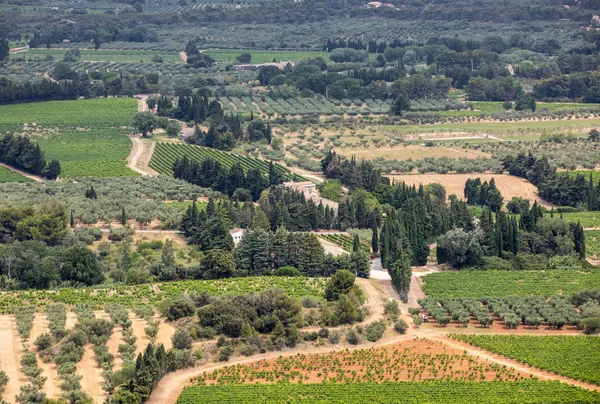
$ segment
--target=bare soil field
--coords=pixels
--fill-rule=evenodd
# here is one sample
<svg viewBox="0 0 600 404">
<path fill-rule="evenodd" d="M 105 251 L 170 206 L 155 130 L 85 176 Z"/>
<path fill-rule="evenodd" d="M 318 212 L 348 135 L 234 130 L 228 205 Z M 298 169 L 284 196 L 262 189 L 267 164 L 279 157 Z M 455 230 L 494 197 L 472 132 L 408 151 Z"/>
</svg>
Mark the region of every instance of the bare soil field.
<svg viewBox="0 0 600 404">
<path fill-rule="evenodd" d="M 26 384 L 26 377 L 19 371 L 20 363 L 19 364 L 22 349 L 16 329 L 14 316 L 10 315 L 0 315 L 0 369 L 4 371 L 8 377 L 9 381 L 6 387 L 3 397 L 8 402 L 15 402 L 14 397 L 20 393 L 20 386 Z"/>
<path fill-rule="evenodd" d="M 414 185 L 436 183 L 443 185 L 446 189 L 447 195 L 455 194 L 460 199 L 464 199 L 464 187 L 468 178 L 479 178 L 483 181 L 490 181 L 493 177 L 497 187 L 500 191 L 503 197 L 505 202 L 509 201 L 514 197 L 519 197 L 527 199 L 531 201 L 536 201 L 544 206 L 550 207 L 552 205 L 538 197 L 536 187 L 525 179 L 513 176 L 501 174 L 485 174 L 474 173 L 470 174 L 442 174 L 404 175 L 390 175 L 389 178 L 397 181 L 402 181 L 409 185 Z"/>
<path fill-rule="evenodd" d="M 42 370 L 41 376 L 48 378 L 44 384 L 43 392 L 47 395 L 48 398 L 58 398 L 62 394 L 59 386 L 61 382 L 58 375 L 56 364 L 52 363 L 44 363 L 38 356 L 37 361 L 38 365 Z M 36 312 L 31 332 L 29 341 L 31 349 L 33 349 L 32 343 L 41 335 L 49 333 L 49 323 L 45 314 Z"/>
</svg>

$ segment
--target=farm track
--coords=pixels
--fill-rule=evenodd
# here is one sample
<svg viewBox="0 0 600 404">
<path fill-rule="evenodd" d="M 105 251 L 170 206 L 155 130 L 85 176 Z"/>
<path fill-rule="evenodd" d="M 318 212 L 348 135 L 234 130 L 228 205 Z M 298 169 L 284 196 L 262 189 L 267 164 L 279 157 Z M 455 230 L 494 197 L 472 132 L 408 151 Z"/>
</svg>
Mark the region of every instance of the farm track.
<svg viewBox="0 0 600 404">
<path fill-rule="evenodd" d="M 475 358 L 491 362 L 514 369 L 519 372 L 536 377 L 541 380 L 552 380 L 562 382 L 590 390 L 600 391 L 600 386 L 594 385 L 559 375 L 526 365 L 519 362 L 452 339 L 446 335 L 448 331 L 425 327 L 418 329 L 411 326 L 403 336 L 392 331 L 386 333 L 382 339 L 374 343 L 367 343 L 354 346 L 341 345 L 334 348 L 330 346 L 314 347 L 308 348 L 304 347 L 282 352 L 269 352 L 249 358 L 239 357 L 225 364 L 205 363 L 195 368 L 183 370 L 168 374 L 159 382 L 147 403 L 152 404 L 175 404 L 184 387 L 190 384 L 190 379 L 207 372 L 227 366 L 247 364 L 259 361 L 291 356 L 297 354 L 327 353 L 344 349 L 362 349 L 384 346 L 415 338 L 424 338 L 442 343 L 447 347 L 464 351 Z M 408 313 L 408 308 L 418 306 L 417 300 L 426 296 L 421 287 L 420 277 L 425 274 L 438 271 L 434 266 L 427 266 L 428 272 L 418 272 L 413 275 L 407 303 L 402 303 L 390 280 L 384 279 L 357 279 L 367 298 L 370 311 L 368 322 L 375 321 L 384 317 L 383 308 L 383 302 L 388 299 L 394 299 L 400 302 L 401 316 L 409 324 L 413 323 Z M 377 259 L 373 264 L 378 265 Z"/>
<path fill-rule="evenodd" d="M 140 139 L 140 135 L 136 135 L 134 136 L 130 136 L 133 145 L 130 153 L 127 159 L 128 162 L 127 167 L 143 176 L 156 176 L 159 174 L 154 170 L 147 166 L 154 150 L 155 141 L 153 142 L 151 147 L 148 152 Z M 147 152 L 148 156 L 147 158 L 143 158 L 144 152 Z M 141 164 L 144 169 L 137 166 Z"/>
<path fill-rule="evenodd" d="M 19 394 L 21 386 L 26 384 L 26 377 L 19 371 L 20 363 L 19 364 L 22 348 L 19 342 L 20 339 L 17 334 L 15 320 L 13 315 L 0 315 L 0 353 L 0 369 L 4 371 L 9 379 L 3 396 L 6 401 L 10 403 L 15 403 L 15 396 Z"/>
<path fill-rule="evenodd" d="M 0 162 L 0 166 L 1 166 L 19 174 L 23 176 L 33 180 L 37 182 L 43 183 L 45 181 L 39 176 L 33 175 L 26 172 L 13 167 L 4 163 Z"/>
</svg>

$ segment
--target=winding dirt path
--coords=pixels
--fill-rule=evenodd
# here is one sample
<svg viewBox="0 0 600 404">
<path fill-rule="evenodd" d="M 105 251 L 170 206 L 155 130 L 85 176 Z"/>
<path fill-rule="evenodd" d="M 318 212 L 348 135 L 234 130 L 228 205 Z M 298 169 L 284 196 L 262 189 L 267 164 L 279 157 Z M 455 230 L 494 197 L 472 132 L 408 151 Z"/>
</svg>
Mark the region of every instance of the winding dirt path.
<svg viewBox="0 0 600 404">
<path fill-rule="evenodd" d="M 34 175 L 28 173 L 19 169 L 13 167 L 4 163 L 0 162 L 0 166 L 1 166 L 21 175 L 37 182 L 43 183 L 45 181 L 41 177 Z"/>
<path fill-rule="evenodd" d="M 419 329 L 410 327 L 405 335 L 400 335 L 394 332 L 386 333 L 383 339 L 374 343 L 361 344 L 357 346 L 341 346 L 302 347 L 283 352 L 277 351 L 254 356 L 249 358 L 239 357 L 224 364 L 216 364 L 212 362 L 206 362 L 197 367 L 167 374 L 157 385 L 148 402 L 150 404 L 174 404 L 186 385 L 190 385 L 190 379 L 196 377 L 204 372 L 232 365 L 252 363 L 262 359 L 271 359 L 293 355 L 297 353 L 322 353 L 334 351 L 341 349 L 361 349 L 392 344 L 417 337 L 424 338 L 443 343 L 449 347 L 465 351 L 472 356 L 515 369 L 520 372 L 532 375 L 541 380 L 556 380 L 590 390 L 600 391 L 600 386 L 594 385 L 558 375 L 522 364 L 515 360 L 506 358 L 452 339 L 447 336 L 447 330 L 427 328 Z M 364 291 L 370 313 L 365 321 L 369 322 L 384 318 L 384 312 L 383 303 L 388 299 L 398 300 L 402 311 L 401 316 L 408 324 L 412 324 L 408 311 L 408 307 L 418 307 L 417 300 L 426 296 L 421 287 L 420 277 L 425 274 L 437 271 L 437 268 L 426 266 L 427 271 L 415 272 L 411 280 L 411 289 L 409 293 L 407 303 L 402 303 L 390 280 L 377 273 L 378 278 L 364 279 L 357 278 L 357 282 Z M 380 268 L 376 272 L 382 272 Z"/>
</svg>

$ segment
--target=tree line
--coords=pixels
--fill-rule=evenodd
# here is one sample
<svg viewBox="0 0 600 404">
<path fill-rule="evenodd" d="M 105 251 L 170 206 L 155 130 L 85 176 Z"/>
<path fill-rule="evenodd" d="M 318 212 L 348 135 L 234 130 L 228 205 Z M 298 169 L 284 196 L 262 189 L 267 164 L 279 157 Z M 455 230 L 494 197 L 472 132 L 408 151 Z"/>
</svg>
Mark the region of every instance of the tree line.
<svg viewBox="0 0 600 404">
<path fill-rule="evenodd" d="M 25 171 L 34 175 L 38 175 L 50 180 L 54 180 L 60 175 L 61 171 L 60 163 L 53 158 L 48 165 L 45 159 L 45 155 L 38 143 L 34 144 L 28 137 L 18 135 L 8 134 L 0 138 L 0 161 L 18 169 Z"/>
</svg>

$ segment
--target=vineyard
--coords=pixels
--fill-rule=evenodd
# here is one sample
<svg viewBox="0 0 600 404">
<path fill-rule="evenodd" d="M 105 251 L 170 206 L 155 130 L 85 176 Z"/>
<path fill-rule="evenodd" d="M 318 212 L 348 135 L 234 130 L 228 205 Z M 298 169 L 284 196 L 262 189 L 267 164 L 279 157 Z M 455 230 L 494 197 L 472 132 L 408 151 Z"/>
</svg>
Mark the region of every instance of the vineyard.
<svg viewBox="0 0 600 404">
<path fill-rule="evenodd" d="M 475 324 L 485 327 L 489 327 L 495 322 L 501 322 L 506 328 L 515 329 L 525 325 L 530 329 L 538 329 L 542 326 L 559 330 L 568 325 L 572 329 L 581 323 L 583 317 L 572 307 L 570 298 L 556 295 L 549 299 L 539 296 L 495 298 L 484 298 L 480 300 L 470 298 L 440 299 L 426 298 L 418 301 L 422 308 L 438 325 L 447 326 L 452 322 L 466 327 L 470 324 Z"/>
<path fill-rule="evenodd" d="M 330 54 L 323 52 L 299 51 L 256 50 L 246 49 L 241 49 L 237 50 L 233 49 L 210 49 L 205 52 L 217 62 L 224 62 L 239 63 L 235 58 L 243 53 L 248 53 L 252 55 L 251 62 L 253 64 L 269 63 L 274 61 L 279 62 L 286 61 L 296 63 L 303 59 L 320 57 L 328 61 Z"/>
<path fill-rule="evenodd" d="M 206 402 L 259 404 L 264 403 L 303 403 L 310 404 L 325 403 L 348 404 L 396 404 L 400 402 L 406 404 L 441 403 L 454 404 L 490 403 L 499 404 L 519 403 L 536 404 L 563 404 L 567 402 L 588 403 L 599 402 L 600 393 L 557 382 L 522 381 L 516 382 L 436 382 L 367 383 L 285 384 L 186 387 L 176 403 L 180 404 L 192 404 Z"/>
<path fill-rule="evenodd" d="M 559 293 L 566 295 L 578 292 L 584 289 L 600 289 L 600 271 L 560 270 L 538 270 L 536 271 L 467 271 L 434 273 L 423 277 L 423 291 L 430 297 L 438 298 L 469 297 L 479 299 L 486 296 L 502 297 L 535 295 L 549 297 Z"/>
<path fill-rule="evenodd" d="M 323 239 L 332 243 L 340 246 L 345 250 L 352 253 L 354 238 L 344 234 L 319 234 L 318 236 Z M 360 249 L 365 252 L 370 253 L 371 249 L 369 245 L 363 240 L 361 240 Z"/>
<path fill-rule="evenodd" d="M 25 134 L 37 141 L 44 152 L 47 160 L 56 159 L 61 163 L 62 172 L 61 177 L 74 178 L 93 175 L 98 177 L 117 176 L 136 176 L 135 172 L 127 168 L 126 159 L 131 148 L 131 141 L 126 135 L 132 114 L 137 110 L 137 100 L 113 98 L 72 101 L 59 101 L 29 104 L 9 105 L 0 107 L 0 131 L 7 131 Z"/>
<path fill-rule="evenodd" d="M 575 223 L 579 222 L 585 228 L 589 228 L 600 227 L 600 212 L 596 211 L 590 212 L 574 212 L 562 213 L 563 219 L 570 223 Z"/>
<path fill-rule="evenodd" d="M 7 168 L 0 166 L 0 183 L 13 182 L 31 182 L 32 180 Z"/>
<path fill-rule="evenodd" d="M 207 372 L 193 380 L 199 385 L 226 384 L 289 383 L 377 383 L 395 381 L 423 381 L 438 380 L 485 381 L 500 380 L 511 381 L 524 380 L 527 376 L 521 374 L 512 369 L 474 358 L 459 350 L 447 347 L 442 343 L 417 338 L 411 341 L 389 346 L 349 351 L 336 351 L 326 354 L 302 354 L 270 360 L 263 360 L 247 365 L 230 366 Z"/>
<path fill-rule="evenodd" d="M 231 168 L 234 164 L 239 163 L 245 171 L 253 169 L 259 169 L 263 175 L 268 175 L 269 162 L 255 158 L 243 156 L 210 148 L 186 144 L 180 144 L 165 142 L 157 142 L 152 158 L 150 162 L 149 166 L 162 174 L 173 175 L 172 167 L 175 161 L 186 156 L 191 160 L 200 162 L 205 159 L 210 158 L 217 161 L 227 168 Z M 307 181 L 303 177 L 292 173 L 287 168 L 275 163 L 275 167 L 284 174 L 283 176 L 286 181 Z"/>
<path fill-rule="evenodd" d="M 296 297 L 310 296 L 321 297 L 325 281 L 320 279 L 303 278 L 267 277 L 248 277 L 222 280 L 200 281 L 196 280 L 164 283 L 127 286 L 121 286 L 110 289 L 84 288 L 77 289 L 69 288 L 54 290 L 29 290 L 0 293 L 0 313 L 11 313 L 14 306 L 26 306 L 35 305 L 38 310 L 43 310 L 48 303 L 63 303 L 72 305 L 86 303 L 92 303 L 96 308 L 100 308 L 107 304 L 120 304 L 128 308 L 141 304 L 154 306 L 163 299 L 177 297 L 184 293 L 191 294 L 200 294 L 204 292 L 215 296 L 227 294 L 237 295 L 263 291 L 268 289 L 279 288 Z"/>
<path fill-rule="evenodd" d="M 464 341 L 472 345 L 478 346 L 498 354 L 512 358 L 531 366 L 576 379 L 595 384 L 600 384 L 600 375 L 598 371 L 600 363 L 600 338 L 592 336 L 535 336 L 513 335 L 453 335 L 453 338 Z"/>
</svg>

